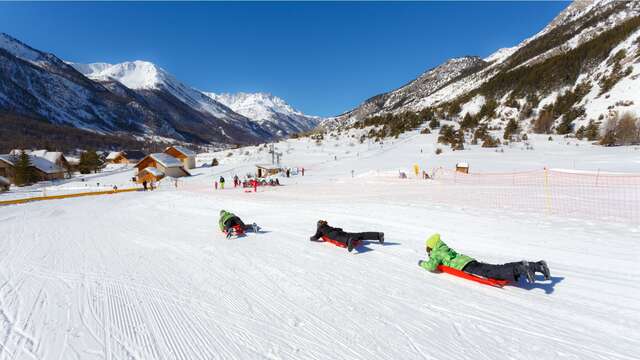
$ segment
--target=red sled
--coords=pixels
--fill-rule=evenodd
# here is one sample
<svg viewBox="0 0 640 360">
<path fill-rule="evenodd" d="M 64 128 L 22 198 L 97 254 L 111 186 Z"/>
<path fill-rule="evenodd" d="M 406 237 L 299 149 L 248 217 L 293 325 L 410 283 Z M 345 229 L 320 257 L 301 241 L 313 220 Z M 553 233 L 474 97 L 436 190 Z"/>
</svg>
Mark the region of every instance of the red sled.
<svg viewBox="0 0 640 360">
<path fill-rule="evenodd" d="M 322 240 L 325 242 L 328 242 L 333 244 L 339 247 L 343 248 L 347 248 L 347 244 L 336 240 L 330 239 L 330 238 L 326 236 L 322 236 Z M 360 240 L 356 240 L 353 245 L 355 245 L 353 247 L 355 248 L 359 246 L 361 242 Z"/>
<path fill-rule="evenodd" d="M 232 235 L 239 236 L 245 235 L 244 234 L 244 229 L 239 225 L 235 225 L 231 227 L 231 231 Z M 228 233 L 227 231 L 223 231 L 223 232 L 226 236 Z"/>
<path fill-rule="evenodd" d="M 463 271 L 459 270 L 446 266 L 442 265 L 438 265 L 437 269 L 443 272 L 462 278 L 484 284 L 496 287 L 500 287 L 500 288 L 509 283 L 509 280 L 504 280 L 489 278 L 485 278 L 470 274 Z"/>
</svg>

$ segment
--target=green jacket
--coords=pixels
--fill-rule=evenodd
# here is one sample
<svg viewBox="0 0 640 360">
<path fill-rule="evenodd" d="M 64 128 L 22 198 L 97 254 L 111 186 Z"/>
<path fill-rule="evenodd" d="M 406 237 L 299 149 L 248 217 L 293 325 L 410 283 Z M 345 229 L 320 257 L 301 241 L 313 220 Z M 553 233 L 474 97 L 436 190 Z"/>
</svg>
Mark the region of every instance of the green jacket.
<svg viewBox="0 0 640 360">
<path fill-rule="evenodd" d="M 421 262 L 421 267 L 432 272 L 436 270 L 437 266 L 441 264 L 458 270 L 461 270 L 470 262 L 475 260 L 467 255 L 459 254 L 457 252 L 450 248 L 441 240 L 437 240 L 436 244 L 432 249 L 428 261 Z"/>
<path fill-rule="evenodd" d="M 219 223 L 220 230 L 223 231 L 225 230 L 224 224 L 230 219 L 236 216 L 236 215 L 230 212 L 224 211 L 223 210 L 220 216 Z"/>
</svg>

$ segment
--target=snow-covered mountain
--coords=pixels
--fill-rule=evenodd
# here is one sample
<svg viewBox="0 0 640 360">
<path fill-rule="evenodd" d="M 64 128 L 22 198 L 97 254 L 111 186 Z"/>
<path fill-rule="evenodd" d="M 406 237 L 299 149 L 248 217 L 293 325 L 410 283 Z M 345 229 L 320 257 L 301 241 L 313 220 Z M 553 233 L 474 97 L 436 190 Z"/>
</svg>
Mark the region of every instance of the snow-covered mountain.
<svg viewBox="0 0 640 360">
<path fill-rule="evenodd" d="M 328 119 L 323 125 L 329 127 L 349 124 L 371 116 L 386 114 L 397 114 L 408 111 L 415 112 L 428 108 L 442 110 L 453 118 L 461 118 L 465 113 L 465 109 L 479 109 L 488 98 L 497 101 L 495 119 L 515 118 L 520 120 L 525 129 L 546 108 L 553 107 L 558 97 L 569 90 L 582 96 L 567 107 L 565 102 L 554 106 L 555 127 L 565 120 L 573 130 L 591 120 L 602 120 L 613 114 L 630 111 L 640 115 L 640 69 L 638 63 L 640 56 L 640 1 L 582 0 L 573 2 L 540 32 L 512 47 L 500 49 L 483 60 L 476 57 L 453 59 L 427 72 L 399 89 L 373 97 L 356 108 L 337 117 Z M 578 89 L 578 84 L 585 85 Z"/>
<path fill-rule="evenodd" d="M 234 111 L 255 121 L 262 126 L 268 129 L 274 135 L 281 136 L 310 130 L 316 127 L 323 120 L 320 117 L 307 115 L 297 110 L 292 107 L 282 99 L 271 94 L 265 93 L 247 93 L 242 92 L 238 93 L 204 93 L 218 102 L 227 106 Z"/>
<path fill-rule="evenodd" d="M 165 70 L 150 62 L 142 61 L 134 61 L 115 64 L 100 63 L 88 64 L 81 64 L 71 63 L 75 68 L 89 78 L 108 87 L 115 82 L 119 83 L 141 95 L 156 108 L 167 109 L 175 105 L 173 98 L 177 99 L 183 104 L 196 111 L 213 116 L 228 125 L 238 128 L 245 134 L 235 134 L 232 138 L 248 137 L 246 138 L 271 139 L 271 134 L 245 117 L 237 113 L 201 92 L 181 82 Z M 224 129 L 223 133 L 228 135 L 227 130 L 236 133 L 238 129 Z"/>
<path fill-rule="evenodd" d="M 275 138 L 270 131 L 244 116 L 237 113 L 201 92 L 182 83 L 169 73 L 149 62 L 138 61 L 112 65 L 107 63 L 85 64 L 68 63 L 51 54 L 37 50 L 6 34 L 0 34 L 0 113 L 15 118 L 36 119 L 42 122 L 88 130 L 100 134 L 121 134 L 142 139 L 155 136 L 196 143 L 255 143 Z"/>
</svg>

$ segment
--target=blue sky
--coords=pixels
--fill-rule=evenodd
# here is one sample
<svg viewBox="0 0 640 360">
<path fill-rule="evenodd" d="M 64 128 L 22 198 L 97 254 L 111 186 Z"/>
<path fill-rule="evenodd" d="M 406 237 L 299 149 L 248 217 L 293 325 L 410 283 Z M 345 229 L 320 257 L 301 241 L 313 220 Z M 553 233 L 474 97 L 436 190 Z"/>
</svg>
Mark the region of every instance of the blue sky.
<svg viewBox="0 0 640 360">
<path fill-rule="evenodd" d="M 371 96 L 399 87 L 425 71 L 452 57 L 467 55 L 487 56 L 498 48 L 512 46 L 540 30 L 567 6 L 568 2 L 514 2 L 340 3 L 336 2 L 274 3 L 162 3 L 0 3 L 0 31 L 7 33 L 38 49 L 51 52 L 66 60 L 80 62 L 119 62 L 133 60 L 145 60 L 154 62 L 186 83 L 202 90 L 218 92 L 255 91 L 272 92 L 306 113 L 329 116 L 349 110 Z"/>
</svg>

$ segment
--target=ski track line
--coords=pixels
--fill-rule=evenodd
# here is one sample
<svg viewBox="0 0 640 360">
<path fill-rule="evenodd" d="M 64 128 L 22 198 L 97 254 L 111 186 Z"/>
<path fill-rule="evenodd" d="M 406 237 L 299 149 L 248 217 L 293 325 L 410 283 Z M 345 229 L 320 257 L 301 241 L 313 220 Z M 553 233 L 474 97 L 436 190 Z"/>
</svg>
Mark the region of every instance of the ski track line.
<svg viewBox="0 0 640 360">
<path fill-rule="evenodd" d="M 25 319 L 23 327 L 23 331 L 27 332 L 27 328 L 28 328 L 31 322 L 32 317 L 36 308 L 40 302 L 41 297 L 43 296 L 44 290 L 42 287 L 39 291 L 31 308 Z M 34 345 L 34 341 L 31 339 L 25 339 L 25 341 L 19 341 L 17 345 L 18 345 L 14 353 L 13 359 L 16 359 L 19 353 L 23 352 L 25 342 L 29 343 L 29 349 L 27 349 L 28 353 L 35 358 L 38 356 L 33 352 Z"/>
<path fill-rule="evenodd" d="M 481 317 L 465 313 L 454 311 L 438 306 L 425 304 L 427 307 L 435 309 L 441 312 L 444 312 L 476 320 L 490 324 L 521 332 L 541 338 L 560 343 L 569 347 L 569 348 L 578 347 L 593 353 L 596 353 L 612 357 L 616 357 L 620 359 L 636 360 L 636 358 L 621 354 L 613 353 L 603 350 L 590 348 L 590 347 L 574 342 L 561 339 L 516 327 L 515 327 L 496 321 L 489 320 Z"/>
<path fill-rule="evenodd" d="M 300 234 L 296 232 L 279 229 L 273 229 L 280 232 L 288 233 L 294 235 L 300 235 Z M 384 355 L 381 355 L 370 353 L 369 356 L 376 357 L 381 356 L 379 357 L 384 358 Z M 358 325 L 356 321 L 352 319 L 348 318 L 346 319 L 350 321 L 355 325 Z M 416 348 L 413 349 L 416 350 L 416 353 L 424 357 L 424 354 L 423 354 Z M 318 318 L 315 318 L 316 321 L 318 321 L 326 323 L 326 321 L 324 321 Z M 366 349 L 365 351 L 366 353 L 370 350 Z M 305 245 L 301 243 L 301 246 L 305 246 Z M 310 316 L 314 317 L 311 313 Z M 345 344 L 345 346 L 349 346 L 347 345 Z"/>
</svg>

